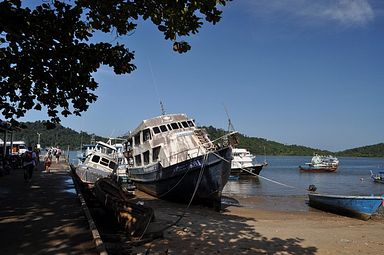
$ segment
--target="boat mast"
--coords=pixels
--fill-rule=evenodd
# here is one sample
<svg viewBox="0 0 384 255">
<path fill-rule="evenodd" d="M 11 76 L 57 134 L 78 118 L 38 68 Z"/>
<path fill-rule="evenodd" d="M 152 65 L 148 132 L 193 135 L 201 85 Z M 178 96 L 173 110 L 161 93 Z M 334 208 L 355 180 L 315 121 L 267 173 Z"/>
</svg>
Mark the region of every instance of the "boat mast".
<svg viewBox="0 0 384 255">
<path fill-rule="evenodd" d="M 161 114 L 163 115 L 167 115 L 166 114 L 163 103 L 160 99 Z"/>
</svg>

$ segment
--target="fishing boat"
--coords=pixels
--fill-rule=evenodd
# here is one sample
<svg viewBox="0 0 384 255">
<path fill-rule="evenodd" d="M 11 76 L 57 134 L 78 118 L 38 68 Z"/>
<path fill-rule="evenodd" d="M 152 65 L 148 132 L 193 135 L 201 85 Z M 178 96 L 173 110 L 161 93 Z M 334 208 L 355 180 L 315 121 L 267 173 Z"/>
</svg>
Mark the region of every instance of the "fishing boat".
<svg viewBox="0 0 384 255">
<path fill-rule="evenodd" d="M 230 174 L 232 154 L 231 144 L 235 133 L 228 134 L 225 141 L 219 145 L 210 140 L 206 131 L 196 127 L 194 120 L 190 119 L 184 114 L 165 114 L 160 116 L 145 120 L 133 131 L 129 135 L 125 145 L 124 153 L 128 162 L 127 168 L 128 178 L 132 180 L 137 188 L 151 195 L 162 199 L 186 203 L 191 201 L 210 205 L 219 211 L 222 191 L 227 182 Z"/>
<path fill-rule="evenodd" d="M 92 151 L 85 157 L 84 161 L 80 163 L 76 166 L 71 165 L 72 171 L 80 180 L 83 185 L 89 188 L 93 188 L 96 181 L 101 178 L 110 176 L 116 173 L 118 166 L 116 159 L 113 155 L 116 149 L 112 146 L 102 142 L 98 142 L 98 149 Z"/>
<path fill-rule="evenodd" d="M 371 178 L 374 182 L 384 184 L 384 171 L 379 171 L 378 173 L 374 174 L 371 169 Z"/>
<path fill-rule="evenodd" d="M 305 163 L 305 165 L 300 165 L 299 168 L 301 172 L 335 172 L 337 169 L 339 164 L 339 160 L 335 157 L 331 156 L 332 155 L 326 156 L 319 155 L 315 154 L 312 158 L 310 163 Z"/>
<path fill-rule="evenodd" d="M 309 198 L 309 206 L 322 210 L 332 212 L 338 214 L 354 217 L 365 220 L 368 220 L 379 208 L 383 203 L 384 196 L 354 196 L 334 195 L 330 195 L 314 193 L 308 194 Z"/>
<path fill-rule="evenodd" d="M 268 164 L 266 162 L 260 163 L 257 162 L 254 155 L 251 154 L 248 150 L 241 148 L 233 148 L 232 151 L 233 158 L 231 164 L 231 174 L 234 175 L 249 175 L 258 176 L 264 165 Z"/>
</svg>

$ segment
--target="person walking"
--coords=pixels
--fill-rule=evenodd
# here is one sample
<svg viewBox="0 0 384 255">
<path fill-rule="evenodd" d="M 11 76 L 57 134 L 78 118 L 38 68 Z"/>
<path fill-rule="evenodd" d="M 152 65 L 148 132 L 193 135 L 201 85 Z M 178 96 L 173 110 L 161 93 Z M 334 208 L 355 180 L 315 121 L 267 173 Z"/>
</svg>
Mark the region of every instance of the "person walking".
<svg viewBox="0 0 384 255">
<path fill-rule="evenodd" d="M 50 150 L 49 150 L 45 156 L 44 159 L 44 169 L 46 173 L 49 173 L 50 172 L 50 168 L 52 161 L 52 154 Z"/>
<path fill-rule="evenodd" d="M 59 163 L 61 154 L 62 153 L 60 148 L 61 147 L 57 146 L 55 155 L 56 157 L 56 163 Z"/>
<path fill-rule="evenodd" d="M 36 154 L 32 149 L 32 147 L 28 147 L 28 149 L 24 154 L 23 160 L 24 174 L 24 179 L 26 182 L 30 182 L 32 177 L 34 168 L 35 168 L 36 162 Z"/>
</svg>

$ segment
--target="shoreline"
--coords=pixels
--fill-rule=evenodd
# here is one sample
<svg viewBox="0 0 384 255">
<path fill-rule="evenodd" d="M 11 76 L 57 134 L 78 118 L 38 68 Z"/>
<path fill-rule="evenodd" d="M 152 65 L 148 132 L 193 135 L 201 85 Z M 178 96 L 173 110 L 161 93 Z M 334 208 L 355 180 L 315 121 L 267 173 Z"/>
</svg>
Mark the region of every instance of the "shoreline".
<svg viewBox="0 0 384 255">
<path fill-rule="evenodd" d="M 341 216 L 313 209 L 308 206 L 308 210 L 289 210 L 280 204 L 274 208 L 270 206 L 263 207 L 264 202 L 262 197 L 239 197 L 231 196 L 240 202 L 241 207 L 230 206 L 218 213 L 206 207 L 194 205 L 186 210 L 186 205 L 172 203 L 154 198 L 139 191 L 137 194 L 138 200 L 155 209 L 156 220 L 165 225 L 175 222 L 181 215 L 185 214 L 178 224 L 164 231 L 164 238 L 155 240 L 142 246 L 133 248 L 134 254 L 145 254 L 149 249 L 149 254 L 380 254 L 384 248 L 384 241 L 382 237 L 384 230 L 384 216 L 375 216 L 367 221 Z"/>
</svg>

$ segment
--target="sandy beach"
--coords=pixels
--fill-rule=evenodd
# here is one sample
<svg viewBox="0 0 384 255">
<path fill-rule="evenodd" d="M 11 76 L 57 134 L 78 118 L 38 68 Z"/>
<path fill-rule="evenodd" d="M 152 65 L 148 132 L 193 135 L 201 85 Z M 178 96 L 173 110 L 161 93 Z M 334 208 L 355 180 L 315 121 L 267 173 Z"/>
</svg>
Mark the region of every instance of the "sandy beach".
<svg viewBox="0 0 384 255">
<path fill-rule="evenodd" d="M 155 199 L 138 191 L 138 199 L 155 209 L 156 220 L 166 225 L 174 223 L 180 216 L 184 215 L 176 225 L 167 229 L 164 233 L 164 238 L 156 240 L 139 247 L 134 247 L 133 252 L 139 254 L 186 254 L 382 254 L 384 247 L 384 219 L 383 215 L 375 216 L 367 221 L 341 216 L 312 209 L 301 211 L 286 210 L 283 206 L 261 208 L 253 206 L 263 202 L 263 198 L 257 197 L 232 197 L 238 200 L 241 206 L 229 206 L 219 213 L 205 207 L 195 205 L 185 210 L 186 206 Z"/>
</svg>

